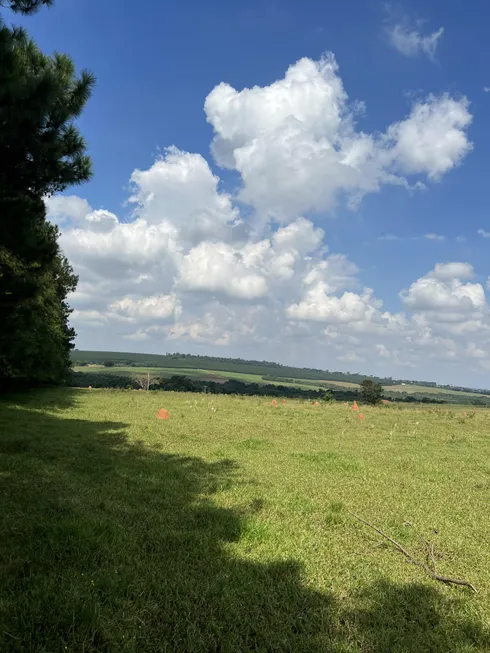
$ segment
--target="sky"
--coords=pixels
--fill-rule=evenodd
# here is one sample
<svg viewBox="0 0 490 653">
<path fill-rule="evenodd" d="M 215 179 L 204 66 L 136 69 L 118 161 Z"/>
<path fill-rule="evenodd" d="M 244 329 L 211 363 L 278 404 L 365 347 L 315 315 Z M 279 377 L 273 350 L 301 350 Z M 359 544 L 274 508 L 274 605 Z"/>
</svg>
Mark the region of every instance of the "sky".
<svg viewBox="0 0 490 653">
<path fill-rule="evenodd" d="M 94 93 L 78 123 L 93 161 L 94 175 L 91 182 L 46 199 L 48 218 L 61 228 L 60 244 L 79 276 L 79 286 L 70 299 L 77 348 L 158 353 L 181 352 L 271 360 L 302 366 L 483 387 L 490 386 L 490 221 L 485 176 L 490 164 L 490 49 L 487 36 L 490 6 L 485 0 L 473 0 L 471 12 L 457 0 L 433 0 L 387 4 L 373 0 L 206 2 L 57 0 L 54 6 L 28 18 L 6 15 L 6 21 L 23 24 L 45 52 L 62 51 L 72 55 L 78 70 L 88 68 L 98 77 Z"/>
</svg>

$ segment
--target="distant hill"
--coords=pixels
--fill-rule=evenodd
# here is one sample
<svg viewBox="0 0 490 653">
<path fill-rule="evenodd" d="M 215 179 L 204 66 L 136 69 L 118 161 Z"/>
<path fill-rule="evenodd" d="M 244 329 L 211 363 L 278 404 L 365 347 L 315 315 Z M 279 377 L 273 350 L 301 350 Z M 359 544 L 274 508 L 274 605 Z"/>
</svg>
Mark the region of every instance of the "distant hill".
<svg viewBox="0 0 490 653">
<path fill-rule="evenodd" d="M 122 366 L 155 367 L 215 370 L 229 372 L 238 372 L 273 377 L 277 379 L 284 378 L 306 379 L 319 381 L 323 380 L 345 382 L 359 384 L 366 378 L 371 378 L 384 385 L 394 385 L 404 382 L 400 380 L 395 380 L 386 378 L 370 377 L 356 373 L 346 373 L 335 371 L 292 367 L 273 362 L 193 355 L 176 353 L 163 355 L 153 354 L 130 353 L 74 350 L 72 354 L 72 361 L 76 364 L 102 364 L 109 361 Z"/>
<path fill-rule="evenodd" d="M 417 381 L 365 375 L 356 373 L 286 366 L 275 362 L 204 356 L 178 353 L 166 355 L 118 352 L 74 350 L 71 355 L 73 363 L 77 365 L 102 364 L 109 361 L 116 366 L 155 367 L 182 369 L 189 369 L 212 370 L 235 373 L 253 374 L 273 380 L 296 380 L 333 381 L 341 383 L 347 383 L 360 384 L 365 378 L 370 378 L 384 386 L 421 386 L 427 388 L 436 388 L 441 390 L 457 390 L 461 392 L 468 392 L 485 394 L 489 391 L 450 386 L 438 386 L 435 382 L 425 381 Z"/>
</svg>

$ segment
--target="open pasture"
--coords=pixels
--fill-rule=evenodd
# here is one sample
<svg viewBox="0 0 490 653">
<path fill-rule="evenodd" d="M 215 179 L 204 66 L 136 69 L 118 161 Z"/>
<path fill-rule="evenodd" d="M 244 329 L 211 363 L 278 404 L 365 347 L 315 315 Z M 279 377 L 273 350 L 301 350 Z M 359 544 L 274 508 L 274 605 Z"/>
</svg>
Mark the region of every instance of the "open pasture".
<svg viewBox="0 0 490 653">
<path fill-rule="evenodd" d="M 68 651 L 230 653 L 286 651 L 293 653 L 461 653 L 490 650 L 490 410 L 438 407 L 361 407 L 365 420 L 348 406 L 287 400 L 274 407 L 268 399 L 155 392 L 65 389 L 41 391 L 0 401 L 0 651 L 47 653 Z M 446 576 L 467 579 L 479 590 L 435 581 L 374 530 L 354 519 L 353 512 L 389 534 L 416 558 Z M 167 408 L 171 419 L 157 420 L 157 411 Z"/>
</svg>

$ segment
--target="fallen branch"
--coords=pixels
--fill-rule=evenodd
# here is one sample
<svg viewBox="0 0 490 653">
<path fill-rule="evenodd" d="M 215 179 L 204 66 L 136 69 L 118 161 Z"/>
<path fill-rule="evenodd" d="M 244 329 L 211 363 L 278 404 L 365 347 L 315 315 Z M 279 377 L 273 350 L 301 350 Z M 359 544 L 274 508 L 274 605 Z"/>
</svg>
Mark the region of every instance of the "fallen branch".
<svg viewBox="0 0 490 653">
<path fill-rule="evenodd" d="M 428 564 L 429 562 L 429 557 L 432 563 L 432 569 L 434 573 L 437 573 L 434 550 L 434 544 L 430 543 L 426 540 L 420 534 L 419 536 L 426 550 L 426 560 Z"/>
<path fill-rule="evenodd" d="M 477 589 L 469 582 L 463 579 L 459 579 L 443 576 L 435 572 L 435 561 L 433 557 L 433 548 L 431 551 L 434 567 L 434 571 L 426 564 L 414 558 L 408 551 L 392 538 L 371 523 L 349 511 L 351 515 L 359 521 L 370 527 L 394 545 L 406 558 L 411 563 L 420 567 L 435 580 L 448 584 L 452 584 L 469 587 L 473 592 L 477 593 Z"/>
</svg>

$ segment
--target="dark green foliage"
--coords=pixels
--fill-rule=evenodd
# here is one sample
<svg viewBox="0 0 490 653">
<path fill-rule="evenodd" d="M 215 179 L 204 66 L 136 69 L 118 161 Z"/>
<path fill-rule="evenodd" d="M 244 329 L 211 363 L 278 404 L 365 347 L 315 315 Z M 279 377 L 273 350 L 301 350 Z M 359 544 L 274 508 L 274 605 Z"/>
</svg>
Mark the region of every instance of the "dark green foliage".
<svg viewBox="0 0 490 653">
<path fill-rule="evenodd" d="M 127 376 L 112 374 L 108 374 L 84 372 L 70 372 L 67 378 L 67 384 L 72 387 L 85 388 L 107 388 L 130 389 L 138 389 L 139 387 L 135 380 Z"/>
<path fill-rule="evenodd" d="M 488 400 L 486 401 L 480 398 L 476 398 L 471 401 L 472 406 L 473 405 L 480 406 L 490 405 L 489 404 Z"/>
<path fill-rule="evenodd" d="M 85 153 L 85 143 L 73 122 L 81 113 L 90 96 L 94 81 L 93 75 L 84 70 L 77 79 L 73 61 L 66 55 L 56 53 L 51 57 L 44 55 L 23 29 L 4 26 L 0 27 L 0 155 L 3 163 L 0 175 L 1 191 L 18 201 L 25 201 L 24 196 L 36 199 L 63 190 L 70 185 L 87 181 L 91 175 L 90 159 Z"/>
<path fill-rule="evenodd" d="M 374 405 L 378 404 L 381 400 L 383 395 L 383 389 L 381 385 L 377 383 L 370 379 L 365 379 L 361 384 L 361 398 L 363 402 Z"/>
<path fill-rule="evenodd" d="M 208 381 L 193 380 L 187 377 L 179 375 L 175 375 L 167 379 L 161 379 L 153 388 L 158 389 L 185 392 L 207 392 L 213 394 L 230 394 L 254 396 L 265 396 L 295 398 L 314 399 L 321 399 L 324 392 L 317 390 L 305 390 L 293 387 L 269 384 L 247 383 L 233 379 L 229 379 L 223 383 Z"/>
<path fill-rule="evenodd" d="M 53 0 L 0 0 L 0 7 L 6 7 L 16 12 L 27 15 L 35 13 L 39 9 L 44 6 L 50 7 L 53 3 Z"/>
<path fill-rule="evenodd" d="M 108 361 L 104 361 L 104 367 L 114 367 L 115 365 L 114 361 L 110 361 L 110 360 Z"/>
<path fill-rule="evenodd" d="M 58 228 L 47 222 L 43 197 L 88 180 L 91 174 L 89 158 L 85 154 L 85 143 L 72 122 L 80 114 L 90 95 L 94 80 L 86 71 L 77 79 L 71 58 L 59 54 L 49 57 L 43 54 L 23 29 L 8 27 L 0 23 L 0 188 L 0 312 L 2 323 L 0 334 L 0 385 L 7 386 L 61 381 L 70 364 L 69 354 L 75 333 L 68 325 L 70 310 L 66 302 L 66 296 L 76 288 L 77 277 L 58 247 Z M 16 10 L 27 13 L 46 3 L 20 1 L 8 3 Z"/>
<path fill-rule="evenodd" d="M 231 379 L 222 383 L 210 381 L 202 381 L 191 379 L 183 375 L 174 375 L 169 378 L 159 378 L 150 386 L 150 390 L 163 390 L 168 391 L 236 395 L 281 397 L 286 398 L 297 398 L 317 400 L 325 400 L 326 394 L 323 390 L 308 390 L 287 386 L 269 384 L 247 383 L 237 380 Z M 136 389 L 140 387 L 135 379 L 128 376 L 118 375 L 110 373 L 71 372 L 67 380 L 68 386 L 77 387 Z M 333 399 L 340 401 L 352 401 L 359 398 L 358 392 L 343 390 L 339 392 L 334 391 L 329 394 Z"/>
</svg>

